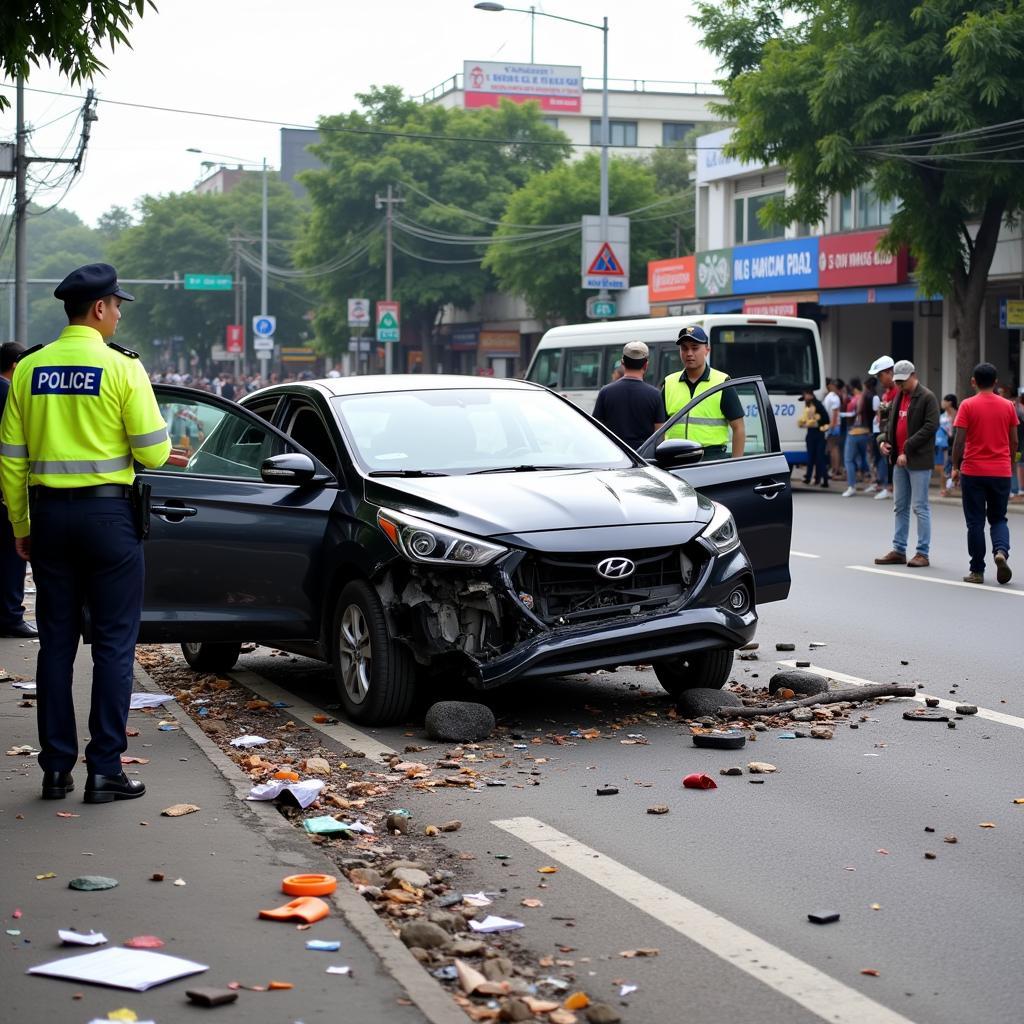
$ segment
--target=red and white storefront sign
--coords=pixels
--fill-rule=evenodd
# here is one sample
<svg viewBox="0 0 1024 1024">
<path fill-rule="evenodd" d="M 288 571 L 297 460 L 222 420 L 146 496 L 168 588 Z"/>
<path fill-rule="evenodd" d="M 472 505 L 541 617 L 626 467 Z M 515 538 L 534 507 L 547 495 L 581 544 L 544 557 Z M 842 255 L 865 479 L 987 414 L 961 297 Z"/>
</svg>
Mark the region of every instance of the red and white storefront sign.
<svg viewBox="0 0 1024 1024">
<path fill-rule="evenodd" d="M 503 99 L 519 103 L 538 101 L 542 110 L 552 112 L 577 113 L 581 112 L 582 86 L 581 68 L 577 66 L 566 66 L 465 61 L 464 66 L 464 104 L 465 108 L 497 107 Z"/>
<path fill-rule="evenodd" d="M 878 243 L 885 233 L 885 228 L 855 233 L 823 236 L 819 241 L 819 288 L 833 288 L 898 284 L 907 280 L 907 253 L 905 247 L 896 254 L 878 251 Z"/>
</svg>

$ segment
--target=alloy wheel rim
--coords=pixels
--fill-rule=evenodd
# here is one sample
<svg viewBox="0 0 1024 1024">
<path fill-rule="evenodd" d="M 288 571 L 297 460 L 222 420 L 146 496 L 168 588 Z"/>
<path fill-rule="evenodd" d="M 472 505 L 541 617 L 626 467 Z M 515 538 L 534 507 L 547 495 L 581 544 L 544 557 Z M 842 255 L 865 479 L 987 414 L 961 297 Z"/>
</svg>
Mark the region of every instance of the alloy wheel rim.
<svg viewBox="0 0 1024 1024">
<path fill-rule="evenodd" d="M 340 625 L 339 666 L 342 684 L 346 695 L 355 704 L 361 704 L 369 692 L 372 667 L 372 652 L 368 625 L 362 610 L 353 603 L 344 609 Z"/>
</svg>

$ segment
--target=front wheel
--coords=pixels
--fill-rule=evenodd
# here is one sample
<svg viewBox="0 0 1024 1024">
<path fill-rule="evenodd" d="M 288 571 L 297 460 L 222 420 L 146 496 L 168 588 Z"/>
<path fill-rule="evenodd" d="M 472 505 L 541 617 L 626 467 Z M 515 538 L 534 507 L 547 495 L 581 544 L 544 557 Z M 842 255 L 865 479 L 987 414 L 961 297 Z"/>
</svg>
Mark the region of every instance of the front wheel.
<svg viewBox="0 0 1024 1024">
<path fill-rule="evenodd" d="M 332 661 L 337 689 L 347 717 L 356 722 L 373 725 L 389 724 L 404 719 L 410 712 L 415 694 L 416 670 L 412 655 L 392 638 L 380 600 L 374 587 L 358 579 L 346 585 L 339 596 L 334 617 L 332 639 Z"/>
<path fill-rule="evenodd" d="M 728 649 L 717 649 L 676 656 L 672 658 L 656 661 L 653 666 L 658 680 L 665 691 L 675 698 L 679 697 L 683 691 L 698 687 L 720 689 L 728 682 L 733 663 L 733 651 Z"/>
<path fill-rule="evenodd" d="M 238 643 L 182 643 L 181 648 L 185 659 L 191 668 L 204 672 L 225 672 L 233 668 L 239 657 L 242 645 Z"/>
</svg>

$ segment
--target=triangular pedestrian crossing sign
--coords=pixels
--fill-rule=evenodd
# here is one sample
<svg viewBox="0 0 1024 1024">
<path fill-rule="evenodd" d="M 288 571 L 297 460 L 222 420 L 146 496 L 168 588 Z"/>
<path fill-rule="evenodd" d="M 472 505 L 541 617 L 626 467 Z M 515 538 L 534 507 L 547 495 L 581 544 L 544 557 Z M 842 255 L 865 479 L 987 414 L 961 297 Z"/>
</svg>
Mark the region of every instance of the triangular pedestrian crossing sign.
<svg viewBox="0 0 1024 1024">
<path fill-rule="evenodd" d="M 588 275 L 624 276 L 624 271 L 609 243 L 604 242 L 587 271 Z"/>
<path fill-rule="evenodd" d="M 379 322 L 378 326 L 383 329 L 395 329 L 398 325 L 396 320 L 391 312 L 385 312 Z"/>
</svg>

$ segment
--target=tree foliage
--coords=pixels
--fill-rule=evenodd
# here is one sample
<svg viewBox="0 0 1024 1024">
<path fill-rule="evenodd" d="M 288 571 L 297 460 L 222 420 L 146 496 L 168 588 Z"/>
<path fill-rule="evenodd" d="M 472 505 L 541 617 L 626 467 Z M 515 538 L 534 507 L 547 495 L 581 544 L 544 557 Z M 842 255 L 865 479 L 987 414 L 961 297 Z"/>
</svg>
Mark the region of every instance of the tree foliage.
<svg viewBox="0 0 1024 1024">
<path fill-rule="evenodd" d="M 880 198 L 901 200 L 885 243 L 892 250 L 906 243 L 917 260 L 917 272 L 925 291 L 945 293 L 951 300 L 958 351 L 958 381 L 965 385 L 978 354 L 978 322 L 1001 221 L 1016 216 L 1024 205 L 1023 136 L 1000 129 L 976 135 L 977 130 L 1018 120 L 1024 105 L 1024 8 L 1018 0 L 893 0 L 881 5 L 870 0 L 793 0 L 778 5 L 759 0 L 698 3 L 697 23 L 728 76 L 723 84 L 726 100 L 719 110 L 737 123 L 730 152 L 745 159 L 784 164 L 796 193 L 763 212 L 771 221 L 820 221 L 829 195 L 870 182 Z"/>
<path fill-rule="evenodd" d="M 385 86 L 359 96 L 360 110 L 320 119 L 321 143 L 312 148 L 325 167 L 300 175 L 313 203 L 309 224 L 297 257 L 301 265 L 311 269 L 336 263 L 368 246 L 365 255 L 316 279 L 321 300 L 315 321 L 319 347 L 334 354 L 348 346 L 346 299 L 352 297 L 385 298 L 383 212 L 375 207 L 375 198 L 392 186 L 403 201 L 394 214 L 399 222 L 395 230 L 394 298 L 402 302 L 404 329 L 418 332 L 425 345 L 444 305 L 467 309 L 483 296 L 493 281 L 479 263 L 485 249 L 480 243 L 442 244 L 436 234 L 487 238 L 504 211 L 509 196 L 536 174 L 563 162 L 570 150 L 564 135 L 543 122 L 537 104 L 502 103 L 499 108 L 470 111 L 423 104 L 404 98 L 399 87 Z M 490 139 L 511 140 L 500 144 Z"/>
<path fill-rule="evenodd" d="M 500 289 L 524 297 L 536 316 L 548 320 L 562 318 L 575 322 L 584 318 L 587 293 L 581 289 L 581 239 L 578 231 L 537 243 L 500 242 L 501 238 L 517 238 L 525 225 L 579 225 L 583 214 L 595 214 L 599 207 L 599 157 L 590 153 L 582 159 L 535 177 L 511 198 L 496 241 L 489 250 L 484 264 L 496 274 Z M 682 209 L 693 209 L 692 198 L 687 206 L 685 193 L 672 202 L 658 189 L 659 173 L 675 188 L 681 178 L 678 162 L 687 160 L 682 150 L 671 150 L 659 171 L 646 160 L 627 158 L 609 160 L 609 206 L 612 214 L 638 211 L 631 216 L 630 260 L 633 283 L 645 277 L 646 261 L 673 255 L 675 249 L 674 222 L 679 223 Z"/>
<path fill-rule="evenodd" d="M 235 188 L 224 194 L 181 193 L 144 197 L 138 204 L 139 224 L 126 227 L 120 214 L 105 221 L 102 230 L 116 230 L 116 239 L 109 244 L 109 260 L 117 266 L 120 278 L 162 279 L 189 273 L 234 273 L 234 244 L 253 254 L 259 254 L 262 206 L 260 175 L 247 175 Z M 195 291 L 166 285 L 138 285 L 132 289 L 138 301 L 130 307 L 118 332 L 119 339 L 145 352 L 149 361 L 158 362 L 167 357 L 167 340 L 176 337 L 205 364 L 213 345 L 223 345 L 226 326 L 234 321 L 234 295 L 230 292 Z M 268 192 L 269 264 L 287 268 L 291 262 L 290 253 L 301 228 L 302 210 L 289 189 L 272 176 Z M 277 339 L 284 344 L 300 344 L 309 328 L 303 318 L 314 302 L 299 286 L 282 286 L 271 278 L 268 295 L 269 310 L 278 320 Z M 246 281 L 248 314 L 259 313 L 259 272 L 243 262 L 240 269 Z"/>
<path fill-rule="evenodd" d="M 147 9 L 157 10 L 153 0 L 92 0 L 88 3 L 72 0 L 4 0 L 0 7 L 0 75 L 13 79 L 21 76 L 28 78 L 32 68 L 44 64 L 55 64 L 74 86 L 89 80 L 106 69 L 96 52 L 106 43 L 113 49 L 119 45 L 130 45 L 127 35 L 135 20 L 143 16 Z M 0 95 L 0 111 L 10 105 L 7 97 Z"/>
</svg>

